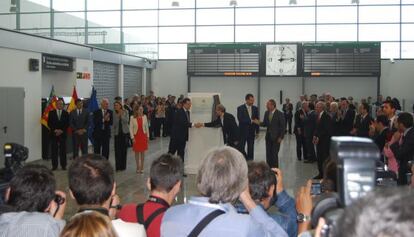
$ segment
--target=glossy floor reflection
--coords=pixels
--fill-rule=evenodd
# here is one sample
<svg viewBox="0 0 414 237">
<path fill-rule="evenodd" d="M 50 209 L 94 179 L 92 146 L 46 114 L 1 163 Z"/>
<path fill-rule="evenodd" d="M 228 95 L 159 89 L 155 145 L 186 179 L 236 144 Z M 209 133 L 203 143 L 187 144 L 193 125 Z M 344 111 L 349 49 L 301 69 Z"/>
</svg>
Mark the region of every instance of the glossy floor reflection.
<svg viewBox="0 0 414 237">
<path fill-rule="evenodd" d="M 144 174 L 137 174 L 135 171 L 135 160 L 132 150 L 128 151 L 127 171 L 116 173 L 117 192 L 121 199 L 121 203 L 137 203 L 144 202 L 148 196 L 149 192 L 146 188 L 146 182 L 150 165 L 154 159 L 163 153 L 167 152 L 168 148 L 169 138 L 159 138 L 150 142 L 148 151 L 145 158 L 145 168 Z M 285 188 L 289 194 L 294 195 L 299 187 L 305 183 L 307 179 L 311 178 L 317 173 L 316 164 L 307 164 L 297 161 L 296 156 L 296 141 L 294 135 L 287 135 L 283 141 L 279 152 L 280 166 L 283 172 Z M 68 205 L 65 214 L 66 217 L 70 217 L 76 212 L 77 208 L 74 200 L 69 197 L 68 186 L 67 171 L 58 170 L 54 172 L 57 179 L 59 189 L 66 192 L 68 196 Z M 188 175 L 184 180 L 182 189 L 176 200 L 177 204 L 185 202 L 189 196 L 198 194 L 196 186 L 196 175 Z M 264 133 L 262 132 L 255 142 L 255 161 L 265 161 L 265 142 Z M 110 161 L 114 166 L 114 158 L 113 145 L 111 145 Z M 35 163 L 44 164 L 51 168 L 50 161 L 39 161 Z M 69 160 L 69 166 L 71 161 Z"/>
</svg>

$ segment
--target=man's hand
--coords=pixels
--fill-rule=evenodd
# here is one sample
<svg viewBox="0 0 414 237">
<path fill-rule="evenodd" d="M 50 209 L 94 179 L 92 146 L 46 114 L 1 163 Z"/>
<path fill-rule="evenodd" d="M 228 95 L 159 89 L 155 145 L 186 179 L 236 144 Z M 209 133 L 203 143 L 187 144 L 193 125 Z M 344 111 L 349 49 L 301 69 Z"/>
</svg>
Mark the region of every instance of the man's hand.
<svg viewBox="0 0 414 237">
<path fill-rule="evenodd" d="M 67 202 L 66 199 L 66 195 L 64 192 L 60 191 L 55 191 L 56 195 L 60 196 L 63 201 L 63 203 L 59 204 L 54 200 L 51 201 L 48 211 L 51 216 L 58 220 L 62 220 L 63 218 Z"/>
<path fill-rule="evenodd" d="M 246 209 L 250 212 L 257 206 L 253 199 L 251 197 L 249 190 L 249 186 L 247 185 L 246 189 L 241 193 L 239 198 L 240 200 L 243 204 Z"/>
<path fill-rule="evenodd" d="M 279 138 L 276 140 L 277 144 L 280 144 L 282 140 L 282 138 Z"/>
<path fill-rule="evenodd" d="M 297 130 L 297 134 L 300 135 L 301 135 L 301 129 L 299 127 Z"/>
<path fill-rule="evenodd" d="M 120 199 L 118 195 L 116 194 L 113 196 L 112 197 L 109 209 L 109 216 L 112 220 L 116 218 L 117 212 L 118 210 L 115 208 L 110 208 L 116 206 L 120 204 Z"/>
<path fill-rule="evenodd" d="M 254 123 L 260 126 L 260 121 L 258 119 L 254 119 L 253 121 L 252 119 L 252 123 Z"/>
<path fill-rule="evenodd" d="M 319 138 L 315 136 L 313 138 L 313 144 L 317 145 L 319 142 Z"/>
<path fill-rule="evenodd" d="M 397 142 L 399 141 L 401 137 L 401 133 L 398 131 L 394 133 L 393 137 L 394 141 L 398 141 Z"/>
<path fill-rule="evenodd" d="M 280 169 L 276 168 L 272 168 L 272 171 L 276 172 L 275 173 L 276 178 L 277 182 L 276 190 L 277 194 L 281 193 L 284 189 L 283 184 L 283 178 L 282 171 Z"/>
<path fill-rule="evenodd" d="M 352 135 L 356 135 L 357 133 L 357 129 L 355 128 L 353 128 L 350 133 Z"/>
<path fill-rule="evenodd" d="M 297 193 L 296 202 L 296 208 L 298 212 L 306 215 L 311 215 L 312 208 L 313 208 L 311 192 L 312 180 L 308 180 L 307 184 L 299 189 L 299 192 Z"/>
</svg>

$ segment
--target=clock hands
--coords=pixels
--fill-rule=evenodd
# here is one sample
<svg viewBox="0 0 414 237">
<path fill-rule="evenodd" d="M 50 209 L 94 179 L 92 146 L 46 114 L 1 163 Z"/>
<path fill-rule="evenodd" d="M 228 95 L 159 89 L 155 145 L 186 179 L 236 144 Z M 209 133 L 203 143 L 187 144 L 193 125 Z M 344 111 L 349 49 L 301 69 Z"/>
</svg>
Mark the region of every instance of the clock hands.
<svg viewBox="0 0 414 237">
<path fill-rule="evenodd" d="M 280 57 L 282 58 L 278 59 L 279 62 L 287 61 L 294 62 L 295 60 L 295 58 L 284 58 Z"/>
</svg>

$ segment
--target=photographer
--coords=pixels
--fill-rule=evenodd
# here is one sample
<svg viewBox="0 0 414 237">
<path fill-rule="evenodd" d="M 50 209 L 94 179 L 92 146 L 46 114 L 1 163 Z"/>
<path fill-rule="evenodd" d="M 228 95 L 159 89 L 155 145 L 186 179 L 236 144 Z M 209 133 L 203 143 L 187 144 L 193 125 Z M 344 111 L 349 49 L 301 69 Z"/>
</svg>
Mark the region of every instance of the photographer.
<svg viewBox="0 0 414 237">
<path fill-rule="evenodd" d="M 1 208 L 8 211 L 0 216 L 0 236 L 38 237 L 53 237 L 59 235 L 65 224 L 63 217 L 66 205 L 66 196 L 64 192 L 56 191 L 56 181 L 52 172 L 46 167 L 39 165 L 28 165 L 19 170 L 10 182 L 10 185 L 6 192 L 6 201 L 7 207 Z"/>
<path fill-rule="evenodd" d="M 268 213 L 268 215 L 274 219 L 286 232 L 290 237 L 297 236 L 297 224 L 296 220 L 297 216 L 294 199 L 289 196 L 285 191 L 283 185 L 283 176 L 281 170 L 275 168 L 271 169 L 265 162 L 248 162 L 248 169 L 249 189 L 252 199 L 264 209 L 267 210 L 274 205 L 278 209 L 278 213 Z M 236 206 L 238 212 L 244 214 L 248 214 L 248 212 L 242 204 Z"/>
</svg>

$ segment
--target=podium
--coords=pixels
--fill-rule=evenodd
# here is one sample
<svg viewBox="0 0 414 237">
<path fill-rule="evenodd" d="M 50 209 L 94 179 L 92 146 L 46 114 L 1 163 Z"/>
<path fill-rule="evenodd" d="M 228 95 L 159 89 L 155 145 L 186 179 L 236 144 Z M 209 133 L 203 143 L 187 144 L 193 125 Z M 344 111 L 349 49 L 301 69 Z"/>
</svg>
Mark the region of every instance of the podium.
<svg viewBox="0 0 414 237">
<path fill-rule="evenodd" d="M 187 143 L 187 147 L 184 167 L 186 174 L 197 174 L 201 161 L 212 148 L 222 146 L 224 145 L 222 130 L 221 128 L 196 128 L 194 127 L 189 129 L 189 139 Z M 202 122 L 200 123 L 211 122 L 217 101 L 215 103 L 215 98 L 221 96 L 217 93 L 189 93 L 188 96 L 192 102 L 191 115 L 190 115 L 192 123 Z"/>
</svg>

